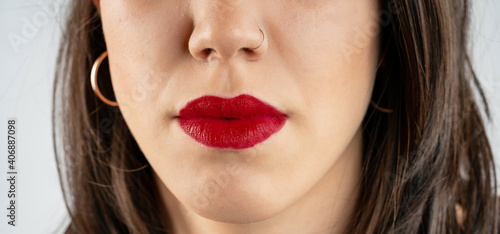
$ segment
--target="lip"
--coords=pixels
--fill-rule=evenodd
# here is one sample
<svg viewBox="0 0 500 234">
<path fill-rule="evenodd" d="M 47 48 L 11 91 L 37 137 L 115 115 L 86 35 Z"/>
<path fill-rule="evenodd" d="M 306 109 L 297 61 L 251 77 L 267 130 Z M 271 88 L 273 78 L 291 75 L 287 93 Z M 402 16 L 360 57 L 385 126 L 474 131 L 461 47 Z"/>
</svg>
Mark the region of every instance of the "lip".
<svg viewBox="0 0 500 234">
<path fill-rule="evenodd" d="M 244 94 L 231 98 L 223 98 L 215 96 L 203 96 L 188 102 L 185 107 L 181 109 L 178 116 L 176 116 L 181 127 L 185 133 L 197 141 L 209 147 L 222 148 L 245 149 L 253 146 L 264 141 L 283 127 L 286 121 L 288 116 L 275 108 L 250 95 Z"/>
</svg>

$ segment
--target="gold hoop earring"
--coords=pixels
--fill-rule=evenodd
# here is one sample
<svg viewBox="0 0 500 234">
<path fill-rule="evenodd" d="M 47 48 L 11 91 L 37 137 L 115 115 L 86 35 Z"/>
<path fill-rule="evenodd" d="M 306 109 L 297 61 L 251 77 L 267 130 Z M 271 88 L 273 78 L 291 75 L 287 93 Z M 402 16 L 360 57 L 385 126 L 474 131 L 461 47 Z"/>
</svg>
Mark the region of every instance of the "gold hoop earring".
<svg viewBox="0 0 500 234">
<path fill-rule="evenodd" d="M 374 102 L 371 99 L 371 105 L 376 109 L 382 112 L 387 113 L 392 113 L 393 111 L 394 110 L 390 109 L 383 108 L 379 106 Z"/>
<path fill-rule="evenodd" d="M 113 106 L 118 106 L 118 102 L 112 101 L 103 96 L 98 87 L 97 80 L 97 75 L 99 67 L 102 62 L 106 57 L 108 55 L 107 51 L 105 51 L 97 58 L 92 67 L 90 79 L 91 85 L 94 92 L 97 96 L 102 101 L 108 105 Z"/>
</svg>

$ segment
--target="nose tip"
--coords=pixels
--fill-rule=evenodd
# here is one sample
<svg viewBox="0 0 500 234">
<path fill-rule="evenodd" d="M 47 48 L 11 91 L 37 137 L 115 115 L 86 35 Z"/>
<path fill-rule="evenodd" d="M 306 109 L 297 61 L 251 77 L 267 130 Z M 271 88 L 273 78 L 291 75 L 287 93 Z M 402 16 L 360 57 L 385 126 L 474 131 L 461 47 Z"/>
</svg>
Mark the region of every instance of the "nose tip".
<svg viewBox="0 0 500 234">
<path fill-rule="evenodd" d="M 239 56 L 243 56 L 243 58 L 250 61 L 254 61 L 262 58 L 267 50 L 267 41 L 263 30 L 257 26 L 244 28 L 242 27 L 220 27 L 216 28 L 207 26 L 208 27 L 196 27 L 191 36 L 189 42 L 189 51 L 193 57 L 200 61 L 208 61 L 219 60 L 228 61 L 233 58 Z"/>
</svg>

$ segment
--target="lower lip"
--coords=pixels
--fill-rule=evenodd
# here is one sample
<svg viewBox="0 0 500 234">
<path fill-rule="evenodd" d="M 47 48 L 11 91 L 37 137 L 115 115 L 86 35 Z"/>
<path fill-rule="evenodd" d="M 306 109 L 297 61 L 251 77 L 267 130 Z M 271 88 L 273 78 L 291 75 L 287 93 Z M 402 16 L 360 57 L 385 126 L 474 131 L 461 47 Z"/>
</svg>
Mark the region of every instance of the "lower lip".
<svg viewBox="0 0 500 234">
<path fill-rule="evenodd" d="M 185 132 L 197 141 L 207 146 L 218 148 L 224 148 L 243 149 L 255 146 L 257 144 L 264 141 L 283 127 L 286 121 L 286 116 L 253 116 L 253 117 L 234 119 L 210 118 L 178 118 L 180 125 Z"/>
</svg>

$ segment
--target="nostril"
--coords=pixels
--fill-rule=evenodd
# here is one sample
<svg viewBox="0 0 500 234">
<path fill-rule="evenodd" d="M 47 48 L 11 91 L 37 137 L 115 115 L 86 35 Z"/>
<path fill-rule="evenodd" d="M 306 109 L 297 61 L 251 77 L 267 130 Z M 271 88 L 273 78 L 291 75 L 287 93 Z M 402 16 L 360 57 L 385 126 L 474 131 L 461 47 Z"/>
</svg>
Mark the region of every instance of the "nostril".
<svg viewBox="0 0 500 234">
<path fill-rule="evenodd" d="M 206 48 L 204 51 L 205 56 L 207 56 L 211 53 L 213 49 L 211 48 Z"/>
<path fill-rule="evenodd" d="M 212 48 L 206 48 L 202 50 L 198 53 L 200 57 L 200 58 L 205 59 L 207 59 L 211 54 L 213 50 Z"/>
</svg>

